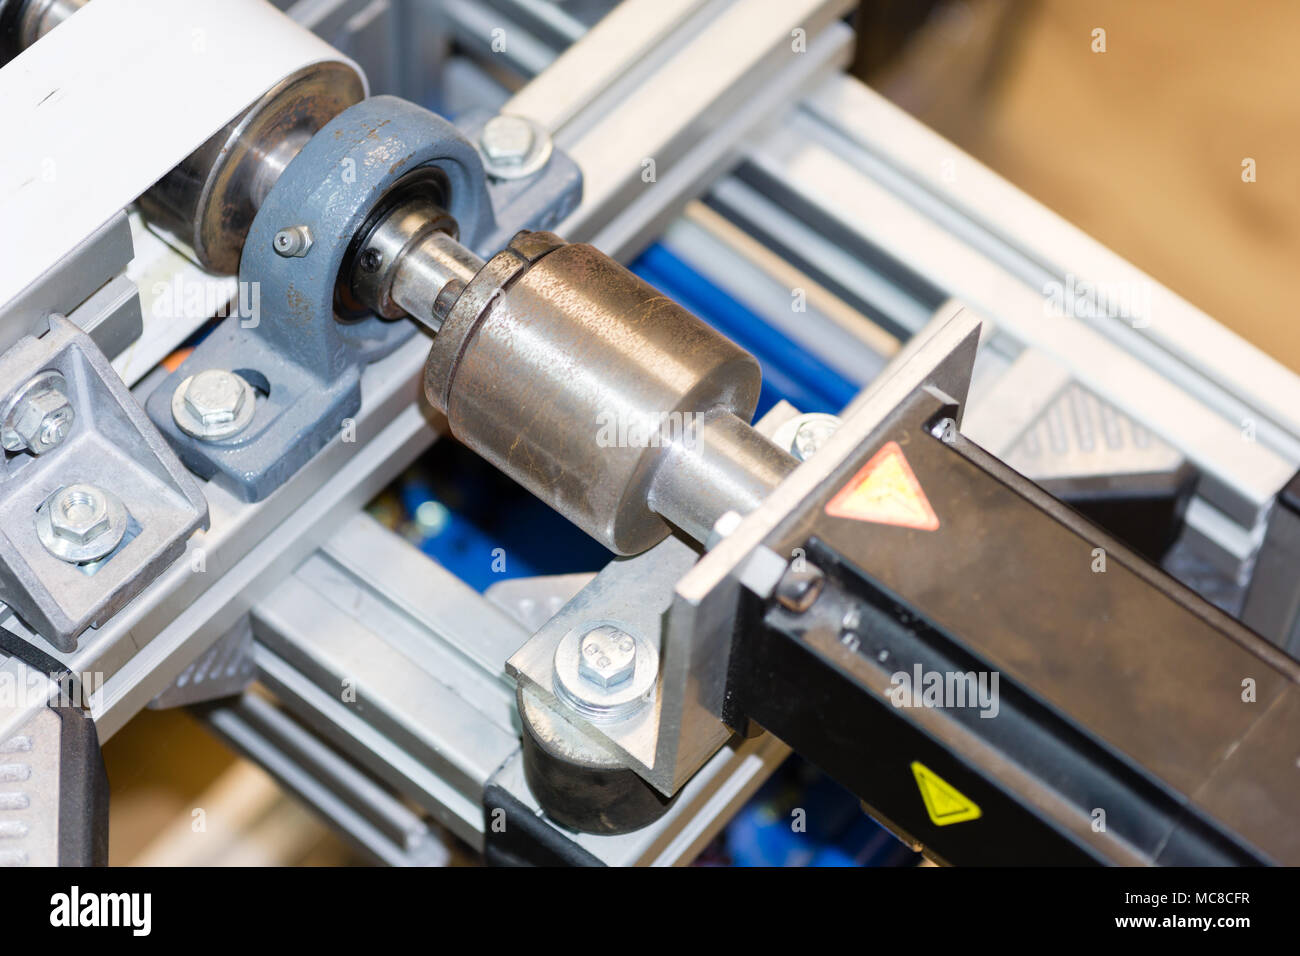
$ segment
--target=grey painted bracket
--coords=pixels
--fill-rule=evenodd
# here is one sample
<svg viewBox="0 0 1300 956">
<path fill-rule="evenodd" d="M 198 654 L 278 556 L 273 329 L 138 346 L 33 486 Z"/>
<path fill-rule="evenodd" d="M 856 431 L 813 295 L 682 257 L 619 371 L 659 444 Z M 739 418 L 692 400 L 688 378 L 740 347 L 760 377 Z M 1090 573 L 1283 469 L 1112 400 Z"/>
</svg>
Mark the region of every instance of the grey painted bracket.
<svg viewBox="0 0 1300 956">
<path fill-rule="evenodd" d="M 581 198 L 581 175 L 573 161 L 556 153 L 546 168 L 527 180 L 490 184 L 475 148 L 460 129 L 433 113 L 395 97 L 370 98 L 343 112 L 311 139 L 273 187 L 254 220 L 241 260 L 240 281 L 259 293 L 245 298 L 259 303 L 258 315 L 230 315 L 204 340 L 182 366 L 159 385 L 146 403 L 148 414 L 190 470 L 246 501 L 262 501 L 331 441 L 340 437 L 360 407 L 360 376 L 366 365 L 387 355 L 417 333 L 414 322 L 367 317 L 349 323 L 336 318 L 335 289 L 350 244 L 387 193 L 413 173 L 435 168 L 446 184 L 448 210 L 460 226 L 460 242 L 487 258 L 516 232 L 556 222 Z M 179 383 L 207 368 L 241 372 L 259 392 L 253 420 L 241 433 L 218 441 L 197 440 L 183 432 L 171 418 L 171 398 Z M 271 241 L 280 229 L 305 226 L 314 241 L 302 256 L 276 255 Z"/>
<path fill-rule="evenodd" d="M 0 453 L 0 600 L 59 650 L 73 651 L 78 634 L 103 622 L 134 597 L 181 554 L 191 533 L 208 525 L 208 506 L 201 490 L 156 431 L 95 343 L 71 322 L 57 315 L 50 317 L 50 331 L 40 338 L 25 337 L 0 357 L 0 400 L 41 371 L 56 370 L 66 378 L 76 418 L 66 438 L 55 448 L 37 457 Z M 47 551 L 38 539 L 34 517 L 38 508 L 60 488 L 81 483 L 96 485 L 112 493 L 124 503 L 129 519 L 127 536 L 114 552 L 92 565 L 67 564 Z"/>
</svg>

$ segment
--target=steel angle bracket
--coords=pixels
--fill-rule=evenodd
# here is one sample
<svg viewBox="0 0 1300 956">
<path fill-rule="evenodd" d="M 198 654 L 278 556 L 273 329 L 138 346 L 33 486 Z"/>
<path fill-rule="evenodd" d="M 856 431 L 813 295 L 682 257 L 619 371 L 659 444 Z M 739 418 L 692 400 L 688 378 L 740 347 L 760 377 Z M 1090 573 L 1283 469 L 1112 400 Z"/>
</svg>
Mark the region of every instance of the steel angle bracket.
<svg viewBox="0 0 1300 956">
<path fill-rule="evenodd" d="M 59 651 L 73 651 L 80 633 L 107 620 L 180 556 L 191 533 L 208 527 L 208 504 L 196 482 L 164 442 L 95 343 L 71 322 L 57 315 L 50 317 L 50 331 L 41 338 L 24 337 L 0 358 L 0 407 L 7 403 L 9 395 L 40 372 L 57 370 L 64 378 L 76 418 L 60 445 L 38 456 L 0 453 L 0 600 Z M 110 492 L 124 504 L 128 521 L 122 543 L 104 559 L 85 565 L 67 563 L 46 550 L 37 535 L 36 511 L 58 490 L 74 484 L 91 484 Z"/>
<path fill-rule="evenodd" d="M 524 187 L 547 191 L 551 202 L 525 202 L 516 183 L 500 198 L 491 193 L 479 154 L 461 130 L 435 114 L 396 97 L 383 96 L 366 99 L 336 116 L 302 148 L 269 192 L 251 227 L 240 264 L 241 303 L 253 303 L 247 314 L 230 314 L 149 398 L 148 414 L 190 469 L 248 502 L 263 500 L 332 440 L 346 436 L 348 422 L 361 407 L 360 377 L 364 366 L 386 356 L 417 333 L 415 323 L 350 313 L 336 295 L 339 275 L 354 254 L 353 242 L 373 216 L 411 188 L 430 189 L 458 224 L 460 242 L 486 256 L 493 253 L 503 227 L 534 228 L 574 202 L 581 180 L 571 160 L 552 156 L 552 165 L 571 174 L 540 173 Z M 197 439 L 183 432 L 172 419 L 171 397 L 185 379 L 209 368 L 240 373 L 257 391 L 253 420 L 239 433 L 217 441 Z M 279 254 L 272 245 L 277 232 L 292 228 L 311 238 L 304 252 Z"/>
</svg>

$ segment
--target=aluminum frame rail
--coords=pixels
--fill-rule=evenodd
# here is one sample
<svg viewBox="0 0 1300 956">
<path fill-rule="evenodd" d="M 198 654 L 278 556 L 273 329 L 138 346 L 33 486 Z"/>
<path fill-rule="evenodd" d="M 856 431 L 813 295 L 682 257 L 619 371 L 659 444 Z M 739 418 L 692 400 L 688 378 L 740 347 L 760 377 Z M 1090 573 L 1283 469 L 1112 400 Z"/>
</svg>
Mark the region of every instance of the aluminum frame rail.
<svg viewBox="0 0 1300 956">
<path fill-rule="evenodd" d="M 871 263 L 891 284 L 925 303 L 949 296 L 969 304 L 994 324 L 1000 350 L 1034 348 L 1059 363 L 1078 381 L 1171 443 L 1200 468 L 1204 478 L 1199 492 L 1208 503 L 1248 531 L 1259 523 L 1275 495 L 1300 464 L 1300 378 L 1019 191 L 857 81 L 834 76 L 811 93 L 782 132 L 752 142 L 739 172 L 718 185 L 710 198 L 715 206 L 770 247 L 787 253 L 816 280 L 837 291 L 867 314 L 899 319 L 904 331 L 915 331 L 906 315 L 862 286 L 862 263 Z M 1131 319 L 1047 314 L 1047 289 L 1070 282 L 1100 289 L 1141 289 L 1149 293 L 1150 308 Z M 792 221 L 828 236 L 841 255 L 822 257 L 787 226 Z"/>
<path fill-rule="evenodd" d="M 512 682 L 502 663 L 531 633 L 526 627 L 366 514 L 356 514 L 251 610 L 258 678 L 279 706 L 250 691 L 238 702 L 197 711 L 229 743 L 263 765 L 323 816 L 350 832 L 355 843 L 383 862 L 416 863 L 429 858 L 427 816 L 476 849 L 484 848 L 484 791 L 491 784 L 540 813 L 524 785 Z M 617 837 L 570 835 L 572 840 L 595 859 L 614 865 L 670 865 L 688 863 L 790 752 L 771 736 L 728 744 L 685 789 L 670 811 L 650 828 Z"/>
</svg>

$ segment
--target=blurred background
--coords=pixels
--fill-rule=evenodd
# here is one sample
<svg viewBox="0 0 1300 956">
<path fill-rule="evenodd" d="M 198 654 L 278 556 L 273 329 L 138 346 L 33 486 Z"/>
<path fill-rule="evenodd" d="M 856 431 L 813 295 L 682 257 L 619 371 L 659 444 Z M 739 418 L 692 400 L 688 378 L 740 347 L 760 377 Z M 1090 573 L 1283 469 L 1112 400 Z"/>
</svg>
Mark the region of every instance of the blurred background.
<svg viewBox="0 0 1300 956">
<path fill-rule="evenodd" d="M 1300 4 L 1290 0 L 1142 0 L 862 0 L 855 72 L 867 82 L 1019 187 L 1260 348 L 1300 372 L 1300 332 L 1283 308 L 1300 246 L 1300 179 L 1294 159 L 1300 152 L 1294 37 L 1300 36 Z M 112 787 L 111 860 L 112 864 L 330 864 L 363 862 L 255 767 L 234 757 L 180 711 L 145 711 L 104 748 Z M 852 799 L 804 765 L 791 762 L 705 856 L 703 864 L 914 864 L 914 859 L 861 814 Z M 473 459 L 442 441 L 432 454 L 456 459 L 426 461 L 373 508 L 448 566 L 492 534 L 491 518 L 508 510 L 542 542 L 556 533 L 541 510 L 522 523 L 517 510 L 500 507 L 501 488 L 486 491 Z M 788 840 L 787 806 L 819 806 L 819 829 L 796 847 Z M 577 544 L 569 557 L 572 571 L 600 566 L 601 550 Z M 449 841 L 449 863 L 472 863 L 472 856 Z M 1256 182 L 1242 182 L 1242 161 L 1255 160 Z M 433 487 L 449 472 L 463 477 L 454 487 Z M 1094 52 L 1098 30 L 1104 30 L 1105 52 Z"/>
</svg>

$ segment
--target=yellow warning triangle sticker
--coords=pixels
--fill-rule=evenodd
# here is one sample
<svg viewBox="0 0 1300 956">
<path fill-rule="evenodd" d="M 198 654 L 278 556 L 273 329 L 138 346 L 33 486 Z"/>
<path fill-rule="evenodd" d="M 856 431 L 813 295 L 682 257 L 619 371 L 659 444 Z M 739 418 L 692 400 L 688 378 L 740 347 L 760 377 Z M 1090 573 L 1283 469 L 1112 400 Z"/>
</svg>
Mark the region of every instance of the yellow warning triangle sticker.
<svg viewBox="0 0 1300 956">
<path fill-rule="evenodd" d="M 940 522 L 897 442 L 891 441 L 884 445 L 850 481 L 827 504 L 825 511 L 830 516 L 932 531 L 939 527 Z"/>
<path fill-rule="evenodd" d="M 943 826 L 979 818 L 983 814 L 979 806 L 920 762 L 914 761 L 910 764 L 928 815 L 935 825 Z"/>
</svg>

